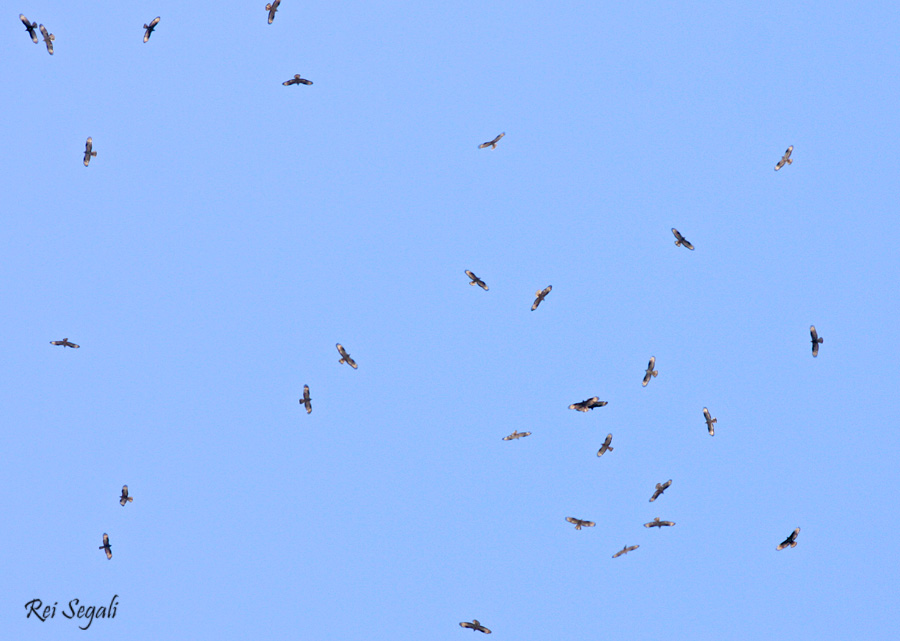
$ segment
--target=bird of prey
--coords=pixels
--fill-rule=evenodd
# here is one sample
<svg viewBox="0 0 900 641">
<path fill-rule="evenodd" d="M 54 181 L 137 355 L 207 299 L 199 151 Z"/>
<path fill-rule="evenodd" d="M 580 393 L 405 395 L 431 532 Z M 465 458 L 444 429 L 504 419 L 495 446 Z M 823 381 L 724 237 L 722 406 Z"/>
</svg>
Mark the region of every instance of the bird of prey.
<svg viewBox="0 0 900 641">
<path fill-rule="evenodd" d="M 782 542 L 777 546 L 776 550 L 781 550 L 789 546 L 793 548 L 797 546 L 797 542 L 796 539 L 801 529 L 798 527 Z"/>
<path fill-rule="evenodd" d="M 25 27 L 33 42 L 37 45 L 38 41 L 36 30 L 38 26 L 36 22 L 29 23 L 28 19 L 21 13 L 19 17 L 25 26 Z"/>
<path fill-rule="evenodd" d="M 268 24 L 272 24 L 281 1 L 282 0 L 275 0 L 271 3 L 266 5 L 266 9 L 269 13 L 268 14 Z"/>
<path fill-rule="evenodd" d="M 155 29 L 160 20 L 160 17 L 156 17 L 155 19 L 151 21 L 149 25 L 144 23 L 143 28 L 146 30 L 144 35 L 143 42 L 147 43 L 152 33 Z"/>
<path fill-rule="evenodd" d="M 128 486 L 124 485 L 122 489 L 122 493 L 120 499 L 120 505 L 124 507 L 126 504 L 126 502 L 133 502 L 133 497 L 129 496 Z"/>
<path fill-rule="evenodd" d="M 304 385 L 303 396 L 300 400 L 300 404 L 304 405 L 308 414 L 312 411 L 311 403 L 311 399 L 308 385 Z"/>
<path fill-rule="evenodd" d="M 529 436 L 532 432 L 522 432 L 515 431 L 501 440 L 506 440 L 506 441 L 518 439 Z"/>
<path fill-rule="evenodd" d="M 654 502 L 672 483 L 671 479 L 666 482 L 661 484 L 657 482 L 656 486 L 655 491 L 649 501 Z"/>
<path fill-rule="evenodd" d="M 812 343 L 812 353 L 813 357 L 817 357 L 819 349 L 819 344 L 823 344 L 824 339 L 818 336 L 815 326 L 810 326 L 810 332 Z"/>
<path fill-rule="evenodd" d="M 479 150 L 490 146 L 493 149 L 495 149 L 500 139 L 505 136 L 505 131 L 497 136 L 492 140 L 479 145 Z"/>
<path fill-rule="evenodd" d="M 106 554 L 107 559 L 112 559 L 111 545 L 109 542 L 108 534 L 104 533 L 103 536 L 103 545 L 98 548 L 104 550 Z"/>
<path fill-rule="evenodd" d="M 48 51 L 51 56 L 54 52 L 52 43 L 55 39 L 55 36 L 53 34 L 49 34 L 46 28 L 41 24 L 39 27 L 40 30 Z"/>
<path fill-rule="evenodd" d="M 790 158 L 793 149 L 793 145 L 790 145 L 781 159 L 775 166 L 775 171 L 779 170 L 786 164 L 792 164 L 792 159 Z"/>
<path fill-rule="evenodd" d="M 665 526 L 667 527 L 676 525 L 675 523 L 670 521 L 661 521 L 659 517 L 657 517 L 652 521 L 644 524 L 645 527 L 649 528 L 656 527 L 660 528 Z"/>
<path fill-rule="evenodd" d="M 464 628 L 472 629 L 474 631 L 478 631 L 486 634 L 490 634 L 491 630 L 480 624 L 480 623 L 476 618 L 471 622 L 460 622 L 459 625 Z"/>
<path fill-rule="evenodd" d="M 633 546 L 626 546 L 621 550 L 614 554 L 611 558 L 616 558 L 622 555 L 639 548 L 639 545 L 635 545 Z"/>
<path fill-rule="evenodd" d="M 603 407 L 609 403 L 605 401 L 599 401 L 599 397 L 592 397 L 581 402 L 572 404 L 568 408 L 583 412 L 587 412 L 596 407 Z"/>
<path fill-rule="evenodd" d="M 59 346 L 75 348 L 79 348 L 79 345 L 68 341 L 68 338 L 65 338 L 60 341 L 51 341 L 50 344 Z"/>
<path fill-rule="evenodd" d="M 312 85 L 313 83 L 312 81 L 302 78 L 300 74 L 295 74 L 293 78 L 283 82 L 283 86 L 297 85 L 301 84 L 308 85 Z"/>
<path fill-rule="evenodd" d="M 655 365 L 655 357 L 651 357 L 642 383 L 643 386 L 646 387 L 650 381 L 651 377 L 655 377 L 658 375 L 658 371 L 653 369 Z"/>
<path fill-rule="evenodd" d="M 531 309 L 533 312 L 552 290 L 552 286 L 548 285 L 545 289 L 536 291 L 536 298 Z"/>
<path fill-rule="evenodd" d="M 612 434 L 610 432 L 607 436 L 604 442 L 599 450 L 597 454 L 598 457 L 603 455 L 607 451 L 612 451 L 615 449 L 610 446 L 612 438 Z"/>
<path fill-rule="evenodd" d="M 353 369 L 357 369 L 358 367 L 357 363 L 352 359 L 341 344 L 337 342 L 336 347 L 342 357 L 339 361 L 339 363 L 346 363 L 350 365 Z"/>
<path fill-rule="evenodd" d="M 88 168 L 91 157 L 97 157 L 97 152 L 92 150 L 92 137 L 88 137 L 86 141 L 84 157 L 84 166 Z"/>
<path fill-rule="evenodd" d="M 589 521 L 573 518 L 575 517 L 566 517 L 566 521 L 575 525 L 575 530 L 581 530 L 583 526 L 586 527 L 594 527 L 596 523 Z"/>
<path fill-rule="evenodd" d="M 470 278 L 471 282 L 469 284 L 473 286 L 477 285 L 483 289 L 483 290 L 488 291 L 489 289 L 485 282 L 476 276 L 473 272 L 469 270 L 465 270 L 466 275 Z"/>
<path fill-rule="evenodd" d="M 694 250 L 694 246 L 682 236 L 680 232 L 677 229 L 673 228 L 671 230 L 676 238 L 675 245 L 678 246 L 682 245 L 690 250 Z"/>
<path fill-rule="evenodd" d="M 710 437 L 714 435 L 714 428 L 713 424 L 718 422 L 716 418 L 712 418 L 708 410 L 708 408 L 704 407 L 703 412 Z"/>
</svg>

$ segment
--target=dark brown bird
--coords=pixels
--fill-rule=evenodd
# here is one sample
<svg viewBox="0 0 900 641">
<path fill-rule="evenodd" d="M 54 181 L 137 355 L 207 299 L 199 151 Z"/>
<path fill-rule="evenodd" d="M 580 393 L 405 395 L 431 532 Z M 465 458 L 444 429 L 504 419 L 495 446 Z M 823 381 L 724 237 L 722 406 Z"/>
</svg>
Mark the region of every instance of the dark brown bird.
<svg viewBox="0 0 900 641">
<path fill-rule="evenodd" d="M 472 629 L 474 631 L 478 631 L 486 634 L 490 634 L 491 630 L 480 624 L 480 623 L 476 618 L 471 622 L 460 622 L 459 625 L 464 628 Z"/>
<path fill-rule="evenodd" d="M 777 546 L 776 550 L 781 550 L 789 546 L 793 548 L 797 546 L 797 542 L 796 539 L 801 529 L 798 527 L 782 542 Z"/>
<path fill-rule="evenodd" d="M 471 282 L 469 284 L 473 286 L 477 285 L 483 289 L 483 290 L 488 291 L 489 289 L 485 282 L 476 276 L 473 272 L 469 270 L 465 270 L 466 275 L 470 278 Z"/>
<path fill-rule="evenodd" d="M 660 528 L 663 527 L 667 527 L 674 526 L 676 523 L 669 521 L 661 521 L 659 517 L 657 517 L 652 521 L 644 524 L 645 527 L 649 528 L 656 527 Z"/>
<path fill-rule="evenodd" d="M 672 483 L 671 479 L 664 483 L 657 483 L 655 491 L 649 501 L 654 502 Z"/>
<path fill-rule="evenodd" d="M 268 14 L 268 24 L 272 24 L 281 1 L 282 0 L 275 0 L 271 3 L 266 5 L 266 9 L 269 13 Z"/>
<path fill-rule="evenodd" d="M 603 407 L 609 403 L 605 401 L 599 401 L 599 397 L 593 397 L 578 403 L 574 403 L 569 406 L 569 409 L 573 409 L 582 412 L 587 412 L 596 407 Z"/>
<path fill-rule="evenodd" d="M 26 17 L 21 13 L 19 17 L 25 26 L 25 27 L 33 42 L 37 45 L 38 41 L 36 30 L 38 26 L 36 22 L 30 23 Z"/>
<path fill-rule="evenodd" d="M 642 384 L 645 388 L 650 381 L 651 377 L 655 377 L 658 375 L 658 371 L 653 369 L 655 365 L 655 357 L 651 357 L 646 371 L 643 380 Z"/>
<path fill-rule="evenodd" d="M 65 338 L 60 341 L 51 341 L 50 344 L 60 346 L 74 348 L 79 348 L 79 345 L 71 342 L 66 338 Z"/>
<path fill-rule="evenodd" d="M 312 411 L 311 403 L 311 399 L 308 385 L 304 385 L 303 392 L 303 397 L 299 400 L 300 404 L 304 405 L 308 414 Z"/>
<path fill-rule="evenodd" d="M 336 347 L 342 357 L 339 361 L 339 363 L 347 363 L 354 369 L 358 368 L 357 364 L 348 354 L 339 342 Z"/>
<path fill-rule="evenodd" d="M 46 28 L 42 25 L 40 25 L 39 28 L 48 51 L 51 56 L 54 52 L 52 43 L 55 39 L 55 36 L 53 34 L 49 34 Z"/>
<path fill-rule="evenodd" d="M 614 554 L 611 558 L 616 558 L 622 555 L 639 548 L 639 545 L 635 545 L 633 546 L 626 546 L 621 550 Z"/>
<path fill-rule="evenodd" d="M 155 29 L 160 20 L 160 17 L 156 17 L 155 19 L 151 21 L 149 25 L 144 23 L 143 28 L 146 30 L 143 39 L 144 44 L 148 41 L 152 33 Z"/>
<path fill-rule="evenodd" d="M 545 289 L 536 291 L 536 298 L 532 306 L 531 310 L 534 311 L 552 290 L 552 286 L 548 285 Z"/>
<path fill-rule="evenodd" d="M 495 149 L 500 139 L 505 136 L 505 131 L 495 137 L 493 140 L 480 144 L 478 149 L 482 149 L 490 146 L 493 149 Z"/>
<path fill-rule="evenodd" d="M 792 164 L 792 159 L 790 158 L 793 149 L 793 145 L 790 145 L 781 159 L 775 166 L 775 171 L 779 170 L 786 164 Z"/>
<path fill-rule="evenodd" d="M 713 424 L 717 423 L 717 418 L 712 418 L 707 408 L 703 407 L 703 412 L 710 437 L 714 435 L 714 428 Z"/>
<path fill-rule="evenodd" d="M 92 150 L 92 137 L 88 137 L 86 141 L 84 157 L 84 166 L 88 168 L 91 157 L 97 157 L 97 152 Z"/>
<path fill-rule="evenodd" d="M 603 455 L 607 451 L 612 451 L 615 449 L 610 446 L 612 438 L 612 434 L 610 432 L 607 436 L 604 442 L 599 450 L 597 454 L 598 457 Z"/>
<path fill-rule="evenodd" d="M 674 228 L 671 229 L 676 239 L 675 244 L 677 246 L 683 245 L 690 250 L 694 250 L 694 246 L 684 238 L 678 230 Z"/>
<path fill-rule="evenodd" d="M 297 85 L 301 84 L 308 85 L 312 85 L 313 83 L 312 81 L 302 78 L 300 74 L 295 74 L 293 78 L 287 81 L 283 82 L 283 86 Z"/>
<path fill-rule="evenodd" d="M 815 326 L 810 326 L 810 333 L 812 341 L 812 353 L 813 357 L 817 357 L 819 350 L 819 344 L 823 344 L 824 339 L 818 336 Z"/>
<path fill-rule="evenodd" d="M 127 485 L 123 485 L 122 489 L 122 493 L 120 499 L 120 505 L 124 507 L 127 502 L 133 502 L 133 497 L 130 497 L 128 487 Z"/>
<path fill-rule="evenodd" d="M 506 441 L 519 439 L 531 435 L 531 432 L 522 432 L 515 431 L 501 440 L 506 440 Z"/>
<path fill-rule="evenodd" d="M 572 517 L 566 517 L 566 521 L 575 525 L 575 530 L 580 530 L 584 527 L 594 527 L 595 523 L 591 521 L 583 520 Z"/>
<path fill-rule="evenodd" d="M 108 534 L 104 533 L 103 536 L 103 545 L 98 548 L 104 550 L 106 555 L 107 559 L 112 559 L 111 545 L 109 542 Z"/>
</svg>

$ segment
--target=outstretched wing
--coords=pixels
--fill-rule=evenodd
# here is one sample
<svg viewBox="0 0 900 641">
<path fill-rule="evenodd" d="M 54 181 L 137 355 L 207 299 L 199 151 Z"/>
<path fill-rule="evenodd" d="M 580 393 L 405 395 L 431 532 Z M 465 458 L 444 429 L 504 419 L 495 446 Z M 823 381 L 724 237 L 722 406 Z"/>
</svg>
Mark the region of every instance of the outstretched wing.
<svg viewBox="0 0 900 641">
<path fill-rule="evenodd" d="M 145 30 L 145 34 L 143 40 L 144 43 L 148 42 L 151 34 L 160 20 L 160 17 L 156 17 L 149 25 L 144 25 Z"/>
<path fill-rule="evenodd" d="M 38 40 L 35 29 L 37 27 L 37 23 L 29 23 L 28 19 L 21 13 L 19 17 L 23 23 L 33 42 L 33 43 L 37 44 Z"/>
<path fill-rule="evenodd" d="M 53 34 L 49 34 L 46 28 L 41 24 L 39 28 L 41 32 L 48 51 L 50 55 L 54 54 L 52 41 L 55 40 L 55 36 Z"/>
<path fill-rule="evenodd" d="M 580 521 L 577 519 L 573 517 L 566 517 L 566 521 L 570 523 L 575 525 L 579 525 Z"/>
</svg>

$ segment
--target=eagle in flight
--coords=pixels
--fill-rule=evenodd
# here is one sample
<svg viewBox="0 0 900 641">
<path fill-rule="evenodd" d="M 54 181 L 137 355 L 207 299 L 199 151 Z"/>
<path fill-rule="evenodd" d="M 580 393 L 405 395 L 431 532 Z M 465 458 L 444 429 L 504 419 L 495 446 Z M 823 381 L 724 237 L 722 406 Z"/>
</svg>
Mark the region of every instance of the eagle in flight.
<svg viewBox="0 0 900 641">
<path fill-rule="evenodd" d="M 108 534 L 104 533 L 103 536 L 103 545 L 98 548 L 104 550 L 106 555 L 107 559 L 112 559 L 111 545 L 109 542 Z"/>
<path fill-rule="evenodd" d="M 54 52 L 53 47 L 53 41 L 55 40 L 55 36 L 53 34 L 49 34 L 46 28 L 41 24 L 39 27 L 40 30 L 48 51 L 51 56 Z"/>
<path fill-rule="evenodd" d="M 513 433 L 501 439 L 506 441 L 519 439 L 531 435 L 531 432 L 522 432 L 514 431 Z"/>
<path fill-rule="evenodd" d="M 536 298 L 531 308 L 532 311 L 536 310 L 540 304 L 552 290 L 552 286 L 548 285 L 545 289 L 536 291 Z"/>
<path fill-rule="evenodd" d="M 639 545 L 635 545 L 633 546 L 626 546 L 621 550 L 614 554 L 611 558 L 616 558 L 622 555 L 639 548 Z"/>
<path fill-rule="evenodd" d="M 297 85 L 301 84 L 306 85 L 312 85 L 313 83 L 312 81 L 302 78 L 300 74 L 295 74 L 293 78 L 286 81 L 282 83 L 284 86 Z"/>
<path fill-rule="evenodd" d="M 591 521 L 583 520 L 572 517 L 566 517 L 566 521 L 575 525 L 575 530 L 580 530 L 584 527 L 594 527 L 595 523 Z"/>
<path fill-rule="evenodd" d="M 682 245 L 690 250 L 694 250 L 694 246 L 684 238 L 678 230 L 674 228 L 671 229 L 676 239 L 675 243 L 676 247 Z"/>
<path fill-rule="evenodd" d="M 474 631 L 478 631 L 486 634 L 490 634 L 491 630 L 480 624 L 480 623 L 476 618 L 471 622 L 460 622 L 459 625 L 464 628 L 472 629 Z"/>
<path fill-rule="evenodd" d="M 781 550 L 789 546 L 793 548 L 797 546 L 797 542 L 796 539 L 801 529 L 798 527 L 782 542 L 777 546 L 776 550 Z"/>
<path fill-rule="evenodd" d="M 128 487 L 127 485 L 123 485 L 120 500 L 120 505 L 124 507 L 127 502 L 133 502 L 133 497 L 130 497 Z"/>
<path fill-rule="evenodd" d="M 658 375 L 658 371 L 653 369 L 655 365 L 655 356 L 650 359 L 642 384 L 645 388 L 647 386 L 652 377 L 656 377 Z"/>
<path fill-rule="evenodd" d="M 572 404 L 567 408 L 583 412 L 587 412 L 596 407 L 603 407 L 609 403 L 605 401 L 599 401 L 599 397 L 592 397 L 581 402 Z"/>
<path fill-rule="evenodd" d="M 656 486 L 655 491 L 649 501 L 654 502 L 672 483 L 671 479 L 664 483 L 657 483 Z"/>
<path fill-rule="evenodd" d="M 603 455 L 605 452 L 614 450 L 614 448 L 610 446 L 612 438 L 612 434 L 610 432 L 607 436 L 604 442 L 599 450 L 597 454 L 598 457 Z"/>
<path fill-rule="evenodd" d="M 88 137 L 86 141 L 84 157 L 84 166 L 88 168 L 91 157 L 97 157 L 97 152 L 92 150 L 92 137 Z"/>
<path fill-rule="evenodd" d="M 275 0 L 271 3 L 266 5 L 266 9 L 268 12 L 268 24 L 272 24 L 281 1 L 282 0 Z"/>
<path fill-rule="evenodd" d="M 656 527 L 660 528 L 663 527 L 667 527 L 674 526 L 676 523 L 669 521 L 661 521 L 659 517 L 657 517 L 652 521 L 644 524 L 645 527 L 649 528 Z"/>
<path fill-rule="evenodd" d="M 717 419 L 712 417 L 711 416 L 708 410 L 708 408 L 704 407 L 703 412 L 708 430 L 710 436 L 714 436 L 714 424 L 717 423 Z"/>
<path fill-rule="evenodd" d="M 65 338 L 60 341 L 51 341 L 50 344 L 54 345 L 73 348 L 79 348 L 79 345 L 68 341 L 68 338 Z"/>
<path fill-rule="evenodd" d="M 156 17 L 155 19 L 151 21 L 149 25 L 144 23 L 143 28 L 146 30 L 144 35 L 143 42 L 147 43 L 152 33 L 155 29 L 160 20 L 160 17 Z"/>
<path fill-rule="evenodd" d="M 790 158 L 793 148 L 793 144 L 787 148 L 785 153 L 775 167 L 775 171 L 779 170 L 786 164 L 792 164 L 792 159 Z"/>
<path fill-rule="evenodd" d="M 482 148 L 490 147 L 494 150 L 497 146 L 497 144 L 501 138 L 505 136 L 505 131 L 495 137 L 493 140 L 483 143 L 479 145 L 479 149 L 484 149 Z"/>
<path fill-rule="evenodd" d="M 337 342 L 336 347 L 342 357 L 339 361 L 339 363 L 346 363 L 350 365 L 353 369 L 357 369 L 358 367 L 357 363 L 352 359 L 341 344 Z"/>
<path fill-rule="evenodd" d="M 308 385 L 304 385 L 303 392 L 303 397 L 299 400 L 300 404 L 304 405 L 308 414 L 312 411 L 311 403 L 311 399 Z"/>
<path fill-rule="evenodd" d="M 476 276 L 473 272 L 469 270 L 465 270 L 466 275 L 469 277 L 471 282 L 469 284 L 473 286 L 477 285 L 483 289 L 483 290 L 488 291 L 489 289 L 485 282 Z"/>
<path fill-rule="evenodd" d="M 25 26 L 25 27 L 33 42 L 33 43 L 37 44 L 38 40 L 36 32 L 38 25 L 36 22 L 29 23 L 28 19 L 21 13 L 19 17 Z"/>
<path fill-rule="evenodd" d="M 810 332 L 812 343 L 812 353 L 813 357 L 817 357 L 819 350 L 819 345 L 823 343 L 824 339 L 818 336 L 817 331 L 814 325 L 810 325 Z"/>
</svg>

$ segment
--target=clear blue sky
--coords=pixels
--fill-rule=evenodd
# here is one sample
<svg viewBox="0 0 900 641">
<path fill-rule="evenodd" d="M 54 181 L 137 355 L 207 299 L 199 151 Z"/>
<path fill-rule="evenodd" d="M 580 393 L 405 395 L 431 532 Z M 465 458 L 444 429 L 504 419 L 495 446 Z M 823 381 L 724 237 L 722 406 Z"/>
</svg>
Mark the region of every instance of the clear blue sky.
<svg viewBox="0 0 900 641">
<path fill-rule="evenodd" d="M 6 639 L 182 639 L 472 639 L 457 623 L 478 617 L 500 640 L 559 638 L 713 640 L 893 638 L 900 633 L 897 491 L 898 233 L 900 9 L 889 3 L 546 3 L 284 2 L 271 26 L 262 1 L 83 3 L 39 1 L 7 6 L 2 29 L 5 142 L 1 327 L 4 340 L 0 482 L 0 618 Z M 60 614 L 42 623 L 24 617 L 26 601 L 106 605 L 118 594 L 116 619 L 95 621 L 86 634 Z M 28 40 L 19 11 L 56 34 L 54 56 Z M 566 407 L 593 395 L 610 403 L 585 415 Z M 360 363 L 357 371 L 338 364 L 337 341 Z M 817 359 L 810 356 L 810 324 L 825 338 Z M 656 356 L 659 377 L 640 387 L 649 356 Z M 775 550 L 794 527 L 802 527 L 796 549 Z M 88 135 L 99 154 L 86 169 L 81 160 Z M 642 527 L 657 515 L 678 524 L 662 531 Z M 594 520 L 597 527 L 575 532 L 566 516 Z M 697 247 L 693 252 L 674 246 L 673 226 Z M 312 389 L 312 415 L 297 403 L 305 383 Z M 787 146 L 794 145 L 793 165 L 772 171 Z M 162 20 L 146 45 L 141 26 L 159 14 Z M 466 268 L 488 282 L 489 292 L 467 285 Z M 703 424 L 703 406 L 719 419 L 712 439 Z M 534 291 L 549 285 L 554 290 L 533 313 Z M 648 503 L 655 483 L 674 480 L 657 502 Z M 595 452 L 611 431 L 615 450 L 598 459 Z M 116 499 L 127 482 L 135 501 L 122 509 Z M 78 351 L 48 345 L 64 336 L 82 346 Z M 315 85 L 282 87 L 297 72 Z M 497 150 L 476 148 L 505 130 Z M 533 434 L 516 442 L 500 440 L 515 429 Z M 641 548 L 614 561 L 610 556 L 627 544 Z M 113 559 L 96 549 L 109 532 Z"/>
</svg>

